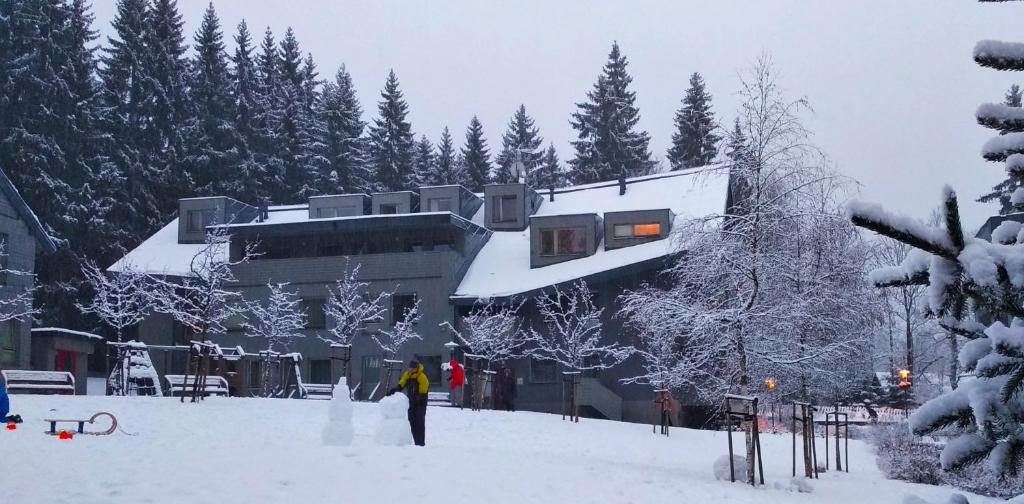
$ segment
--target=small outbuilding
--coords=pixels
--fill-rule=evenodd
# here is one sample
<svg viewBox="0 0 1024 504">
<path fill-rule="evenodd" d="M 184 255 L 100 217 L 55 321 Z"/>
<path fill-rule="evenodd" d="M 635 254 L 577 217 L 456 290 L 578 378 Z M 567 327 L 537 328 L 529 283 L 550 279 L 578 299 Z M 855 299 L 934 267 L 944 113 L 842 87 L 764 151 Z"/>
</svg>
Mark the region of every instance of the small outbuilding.
<svg viewBox="0 0 1024 504">
<path fill-rule="evenodd" d="M 90 333 L 62 328 L 49 327 L 31 329 L 31 368 L 40 371 L 61 371 L 70 372 L 75 378 L 76 395 L 86 395 L 87 389 L 88 356 L 92 354 L 96 343 L 104 340 L 101 336 Z"/>
</svg>

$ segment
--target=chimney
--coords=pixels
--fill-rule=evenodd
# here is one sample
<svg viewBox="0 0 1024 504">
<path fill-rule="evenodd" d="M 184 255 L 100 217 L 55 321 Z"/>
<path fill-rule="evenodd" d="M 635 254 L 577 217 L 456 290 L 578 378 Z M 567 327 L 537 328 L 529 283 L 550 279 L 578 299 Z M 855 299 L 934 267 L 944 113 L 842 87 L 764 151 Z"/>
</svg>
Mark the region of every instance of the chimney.
<svg viewBox="0 0 1024 504">
<path fill-rule="evenodd" d="M 555 199 L 555 194 L 553 185 L 549 187 L 549 201 L 554 203 Z"/>
<path fill-rule="evenodd" d="M 626 193 L 626 179 L 624 174 L 620 174 L 619 179 L 618 177 L 619 192 L 620 197 Z"/>
<path fill-rule="evenodd" d="M 260 198 L 258 205 L 258 209 L 257 222 L 265 222 L 268 218 L 268 202 L 267 198 Z"/>
</svg>

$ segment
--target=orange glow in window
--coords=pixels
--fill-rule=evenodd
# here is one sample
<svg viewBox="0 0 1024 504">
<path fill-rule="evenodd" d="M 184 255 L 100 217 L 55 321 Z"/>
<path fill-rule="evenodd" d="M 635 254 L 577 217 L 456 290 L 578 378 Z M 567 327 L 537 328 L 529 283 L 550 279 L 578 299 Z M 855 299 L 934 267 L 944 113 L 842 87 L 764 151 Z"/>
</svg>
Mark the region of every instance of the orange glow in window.
<svg viewBox="0 0 1024 504">
<path fill-rule="evenodd" d="M 640 224 L 634 225 L 634 236 L 639 237 L 660 236 L 661 232 L 660 227 L 660 223 L 654 223 L 652 224 Z"/>
</svg>

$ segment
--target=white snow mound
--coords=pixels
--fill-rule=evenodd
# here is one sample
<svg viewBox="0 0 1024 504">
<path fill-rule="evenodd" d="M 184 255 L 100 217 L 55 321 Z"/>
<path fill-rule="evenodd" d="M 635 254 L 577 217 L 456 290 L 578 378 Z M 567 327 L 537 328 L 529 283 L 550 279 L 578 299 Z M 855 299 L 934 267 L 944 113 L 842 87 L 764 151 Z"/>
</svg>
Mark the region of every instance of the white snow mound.
<svg viewBox="0 0 1024 504">
<path fill-rule="evenodd" d="M 717 480 L 727 481 L 730 480 L 730 467 L 728 455 L 723 455 L 714 461 L 713 466 L 714 475 Z M 737 455 L 733 455 L 733 473 L 735 481 L 746 481 L 746 461 L 745 457 Z"/>
<path fill-rule="evenodd" d="M 384 446 L 405 446 L 413 444 L 413 438 L 407 418 L 409 403 L 408 398 L 403 394 L 398 393 L 385 397 L 378 403 L 381 416 L 381 420 L 374 438 L 376 444 Z"/>
</svg>

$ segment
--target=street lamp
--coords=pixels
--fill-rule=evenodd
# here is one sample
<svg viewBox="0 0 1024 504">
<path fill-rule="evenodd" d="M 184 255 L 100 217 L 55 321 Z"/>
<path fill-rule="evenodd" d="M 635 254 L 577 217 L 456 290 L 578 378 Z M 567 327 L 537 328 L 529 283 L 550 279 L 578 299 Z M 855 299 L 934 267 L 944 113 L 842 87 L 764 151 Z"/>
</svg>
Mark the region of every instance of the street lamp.
<svg viewBox="0 0 1024 504">
<path fill-rule="evenodd" d="M 905 369 L 898 370 L 897 376 L 899 377 L 900 381 L 898 384 L 899 387 L 905 389 L 909 388 L 912 384 L 910 380 L 911 374 L 909 370 Z"/>
<path fill-rule="evenodd" d="M 775 395 L 774 393 L 777 387 L 777 383 L 775 379 L 768 377 L 764 382 L 767 389 L 770 395 L 771 399 L 771 406 L 772 432 L 775 433 L 776 429 L 775 423 L 776 413 L 775 409 L 776 407 Z"/>
</svg>

